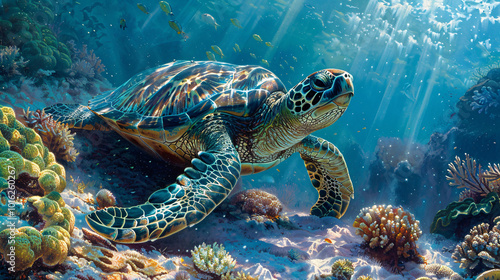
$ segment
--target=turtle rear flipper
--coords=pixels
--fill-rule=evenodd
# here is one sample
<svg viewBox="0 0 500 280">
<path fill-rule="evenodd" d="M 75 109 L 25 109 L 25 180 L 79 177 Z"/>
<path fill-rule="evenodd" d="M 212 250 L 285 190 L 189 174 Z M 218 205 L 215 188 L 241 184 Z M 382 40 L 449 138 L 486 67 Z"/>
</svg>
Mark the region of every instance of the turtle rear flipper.
<svg viewBox="0 0 500 280">
<path fill-rule="evenodd" d="M 166 237 L 203 220 L 218 205 L 226 198 L 236 183 L 240 175 L 241 167 L 239 156 L 227 133 L 220 132 L 221 129 L 212 127 L 214 132 L 210 135 L 200 135 L 204 140 L 208 140 L 207 147 L 207 152 L 199 152 L 198 157 L 191 160 L 192 166 L 185 169 L 183 174 L 177 177 L 177 182 L 153 193 L 145 204 L 128 208 L 121 208 L 115 207 L 103 209 L 86 215 L 87 222 L 92 229 L 106 238 L 121 243 L 139 243 Z"/>
<path fill-rule="evenodd" d="M 95 114 L 86 106 L 78 104 L 65 104 L 60 103 L 44 108 L 46 114 L 52 115 L 53 119 L 62 123 L 68 124 L 69 128 L 81 129 L 88 130 L 110 130 L 110 127 L 99 117 Z"/>
</svg>

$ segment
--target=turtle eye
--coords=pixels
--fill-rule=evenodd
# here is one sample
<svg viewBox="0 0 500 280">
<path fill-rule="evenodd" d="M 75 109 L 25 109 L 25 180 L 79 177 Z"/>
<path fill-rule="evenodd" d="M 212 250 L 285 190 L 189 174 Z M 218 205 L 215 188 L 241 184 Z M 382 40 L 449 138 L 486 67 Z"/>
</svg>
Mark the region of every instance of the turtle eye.
<svg viewBox="0 0 500 280">
<path fill-rule="evenodd" d="M 311 78 L 311 83 L 312 88 L 318 91 L 325 90 L 328 86 L 329 82 L 328 81 L 329 79 L 324 74 L 320 73 Z"/>
</svg>

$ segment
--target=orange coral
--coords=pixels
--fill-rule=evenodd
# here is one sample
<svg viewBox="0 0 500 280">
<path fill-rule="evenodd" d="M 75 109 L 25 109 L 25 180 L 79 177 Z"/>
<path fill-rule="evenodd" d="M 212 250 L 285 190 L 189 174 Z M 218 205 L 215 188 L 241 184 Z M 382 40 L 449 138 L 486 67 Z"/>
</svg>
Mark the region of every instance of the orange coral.
<svg viewBox="0 0 500 280">
<path fill-rule="evenodd" d="M 367 253 L 371 254 L 374 258 L 391 263 L 395 269 L 402 269 L 396 266 L 402 261 L 414 261 L 420 263 L 424 262 L 423 258 L 417 251 L 417 247 L 416 242 L 422 233 L 419 227 L 419 221 L 414 219 L 414 215 L 406 211 L 401 207 L 397 207 L 381 205 L 375 205 L 372 207 L 367 207 L 362 209 L 360 213 L 356 218 L 353 225 L 356 229 L 356 234 L 362 236 L 365 242 L 363 246 L 367 248 Z"/>
</svg>

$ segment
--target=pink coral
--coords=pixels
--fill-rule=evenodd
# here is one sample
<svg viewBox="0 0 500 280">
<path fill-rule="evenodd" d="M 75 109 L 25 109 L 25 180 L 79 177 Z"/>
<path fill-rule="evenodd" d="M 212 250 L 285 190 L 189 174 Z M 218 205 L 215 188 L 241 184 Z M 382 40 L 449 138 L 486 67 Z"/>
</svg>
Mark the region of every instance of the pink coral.
<svg viewBox="0 0 500 280">
<path fill-rule="evenodd" d="M 10 46 L 4 48 L 0 50 L 0 74 L 8 76 L 21 75 L 18 69 L 25 66 L 27 62 L 25 62 L 22 56 L 18 58 L 19 54 L 19 49 L 15 46 Z"/>
</svg>

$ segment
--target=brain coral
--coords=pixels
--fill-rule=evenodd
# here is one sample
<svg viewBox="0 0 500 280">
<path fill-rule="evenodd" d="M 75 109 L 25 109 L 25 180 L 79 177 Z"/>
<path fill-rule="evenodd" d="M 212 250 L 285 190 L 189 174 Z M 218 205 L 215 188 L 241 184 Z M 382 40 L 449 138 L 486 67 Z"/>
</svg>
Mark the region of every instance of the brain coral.
<svg viewBox="0 0 500 280">
<path fill-rule="evenodd" d="M 75 222 L 75 218 L 73 214 L 69 209 L 65 207 L 65 203 L 59 193 L 54 191 L 43 197 L 35 196 L 29 197 L 27 201 L 28 208 L 30 206 L 37 210 L 29 214 L 31 220 L 37 221 L 41 220 L 45 223 L 40 227 L 44 228 L 55 225 L 59 226 L 63 228 L 71 234 L 73 231 Z"/>
<path fill-rule="evenodd" d="M 466 235 L 463 242 L 456 246 L 455 250 L 452 256 L 456 262 L 460 263 L 460 268 L 466 269 L 470 275 L 474 276 L 484 271 L 489 268 L 500 268 L 500 224 L 497 219 L 497 224 L 490 229 L 490 225 L 486 223 L 483 223 L 474 227 L 470 230 L 470 234 Z"/>
<path fill-rule="evenodd" d="M 406 211 L 401 207 L 397 207 L 381 205 L 375 205 L 372 207 L 367 207 L 362 209 L 356 218 L 353 225 L 356 229 L 356 234 L 361 236 L 364 240 L 364 246 L 369 254 L 373 257 L 393 265 L 394 269 L 398 269 L 397 265 L 401 261 L 414 261 L 420 263 L 424 261 L 422 256 L 417 252 L 417 247 L 416 242 L 422 233 L 419 227 L 419 221 L 415 220 L 414 215 Z"/>
<path fill-rule="evenodd" d="M 53 191 L 62 192 L 66 186 L 66 175 L 64 167 L 56 162 L 54 154 L 47 149 L 43 144 L 42 139 L 33 129 L 26 127 L 16 119 L 15 114 L 13 109 L 9 107 L 0 106 L 0 187 L 6 187 L 5 181 L 14 174 L 15 179 L 32 178 L 30 182 L 23 180 L 16 182 L 19 191 L 23 191 L 29 195 L 37 194 L 39 188 L 43 194 L 47 194 Z M 24 173 L 29 174 L 29 176 L 20 176 Z M 34 185 L 31 181 L 35 181 Z"/>
<path fill-rule="evenodd" d="M 254 189 L 250 189 L 238 193 L 231 198 L 231 203 L 241 208 L 242 212 L 252 215 L 252 214 L 264 216 L 273 219 L 278 217 L 283 208 L 282 204 L 276 196 L 272 194 L 268 193 L 264 191 Z"/>
</svg>

